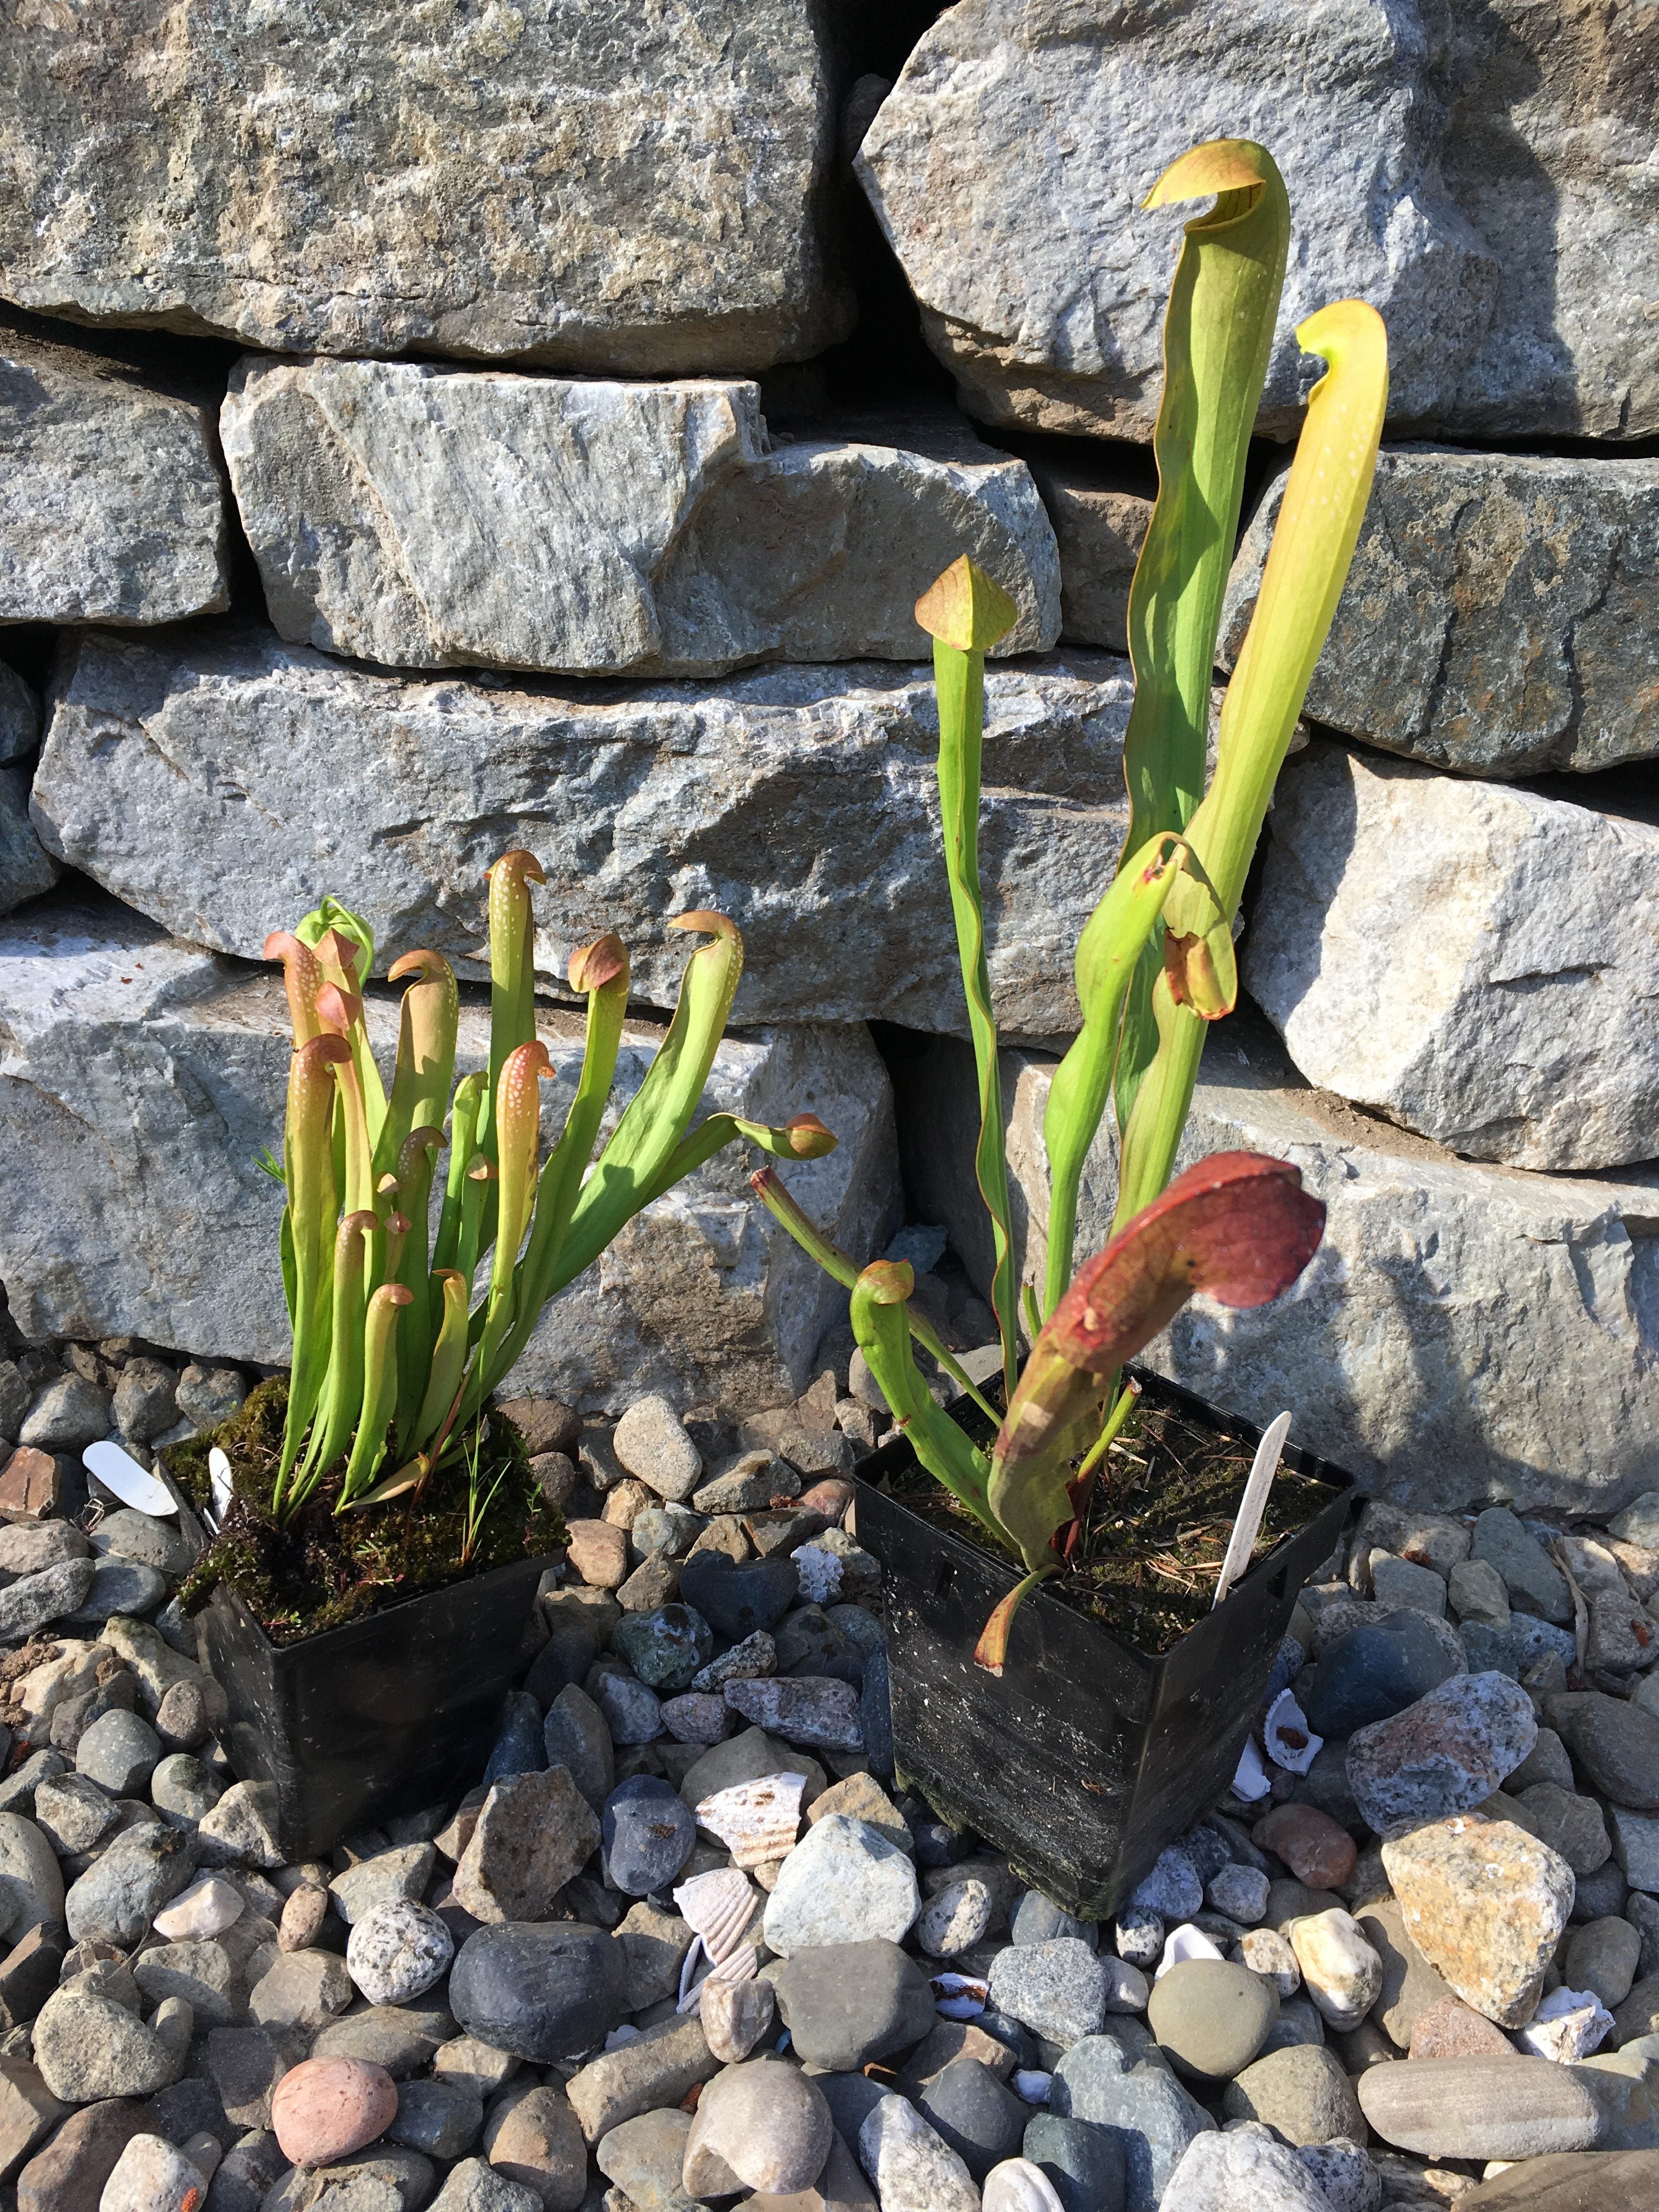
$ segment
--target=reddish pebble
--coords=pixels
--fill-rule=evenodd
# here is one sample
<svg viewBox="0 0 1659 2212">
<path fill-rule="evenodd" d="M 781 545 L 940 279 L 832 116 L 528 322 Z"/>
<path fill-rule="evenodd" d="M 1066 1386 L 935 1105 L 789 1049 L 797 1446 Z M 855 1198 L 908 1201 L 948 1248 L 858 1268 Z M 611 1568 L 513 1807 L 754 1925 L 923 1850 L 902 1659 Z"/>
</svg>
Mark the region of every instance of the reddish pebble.
<svg viewBox="0 0 1659 2212">
<path fill-rule="evenodd" d="M 367 2146 L 381 2135 L 398 2113 L 398 2089 L 388 2071 L 378 2065 L 349 2057 L 308 2058 L 283 2076 L 271 2097 L 271 2124 L 283 2154 L 295 2164 L 312 2167 L 327 2165 Z"/>
<path fill-rule="evenodd" d="M 846 1480 L 827 1478 L 816 1483 L 798 1498 L 783 1501 L 791 1510 L 818 1513 L 828 1516 L 832 1522 L 839 1522 L 854 1494 L 854 1486 Z"/>
<path fill-rule="evenodd" d="M 609 1589 L 618 1588 L 628 1574 L 628 1535 L 623 1528 L 601 1520 L 578 1519 L 568 1521 L 568 1559 L 586 1585 Z"/>
<path fill-rule="evenodd" d="M 1490 2055 L 1508 2057 L 1516 2048 L 1496 2025 L 1449 1994 L 1430 2007 L 1418 2020 L 1412 2031 L 1408 2055 L 1412 2059 L 1448 2058 Z"/>
<path fill-rule="evenodd" d="M 1312 1888 L 1338 1891 L 1353 1873 L 1358 1853 L 1352 1838 L 1330 1817 L 1316 1808 L 1300 1803 L 1278 1805 L 1255 1825 L 1252 1834 L 1256 1844 L 1276 1854 L 1299 1881 Z"/>
<path fill-rule="evenodd" d="M 328 1891 L 312 1884 L 301 1884 L 290 1893 L 283 1906 L 278 1932 L 278 1946 L 283 1952 L 290 1953 L 311 1948 L 319 1938 L 331 1901 Z"/>
</svg>

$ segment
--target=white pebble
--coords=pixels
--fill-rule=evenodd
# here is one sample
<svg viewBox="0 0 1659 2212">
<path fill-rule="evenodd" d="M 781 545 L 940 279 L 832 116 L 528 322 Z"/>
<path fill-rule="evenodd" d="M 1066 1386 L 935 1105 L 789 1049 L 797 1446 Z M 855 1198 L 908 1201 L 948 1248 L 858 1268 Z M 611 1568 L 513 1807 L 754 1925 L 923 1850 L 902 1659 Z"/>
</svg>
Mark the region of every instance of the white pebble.
<svg viewBox="0 0 1659 2212">
<path fill-rule="evenodd" d="M 167 1942 L 211 1939 L 233 1925 L 244 1911 L 244 1896 L 233 1884 L 218 1875 L 209 1875 L 194 1882 L 155 1915 L 152 1924 L 156 1934 Z"/>
<path fill-rule="evenodd" d="M 1579 1992 L 1561 1986 L 1541 1999 L 1532 2021 L 1518 2032 L 1518 2039 L 1531 2053 L 1559 2063 L 1573 2063 L 1594 2052 L 1616 2025 L 1611 2014 L 1594 1992 Z"/>
</svg>

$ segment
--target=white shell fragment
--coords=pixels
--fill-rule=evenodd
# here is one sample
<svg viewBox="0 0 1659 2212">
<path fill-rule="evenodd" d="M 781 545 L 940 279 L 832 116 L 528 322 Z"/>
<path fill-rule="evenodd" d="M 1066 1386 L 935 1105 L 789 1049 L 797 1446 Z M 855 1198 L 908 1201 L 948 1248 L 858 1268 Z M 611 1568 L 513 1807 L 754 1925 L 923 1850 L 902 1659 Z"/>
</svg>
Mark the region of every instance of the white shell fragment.
<svg viewBox="0 0 1659 2212">
<path fill-rule="evenodd" d="M 1170 1932 L 1164 1944 L 1163 1954 L 1153 1978 L 1158 1981 L 1176 1965 L 1194 1959 L 1219 1960 L 1224 1955 L 1213 1942 L 1194 1924 L 1183 1923 Z"/>
<path fill-rule="evenodd" d="M 233 1492 L 233 1472 L 227 1456 L 218 1446 L 210 1448 L 209 1460 L 212 1508 L 211 1519 L 216 1530 L 231 1503 Z"/>
<path fill-rule="evenodd" d="M 1571 2064 L 1595 2051 L 1615 2026 L 1613 2017 L 1594 1992 L 1572 1990 L 1563 1986 L 1551 1992 L 1540 2002 L 1532 2021 L 1517 2032 L 1519 2042 L 1531 2053 L 1559 2063 Z"/>
<path fill-rule="evenodd" d="M 1271 1784 L 1260 1752 L 1253 1738 L 1247 1738 L 1231 1786 L 1234 1796 L 1245 1803 L 1258 1802 L 1270 1793 Z"/>
<path fill-rule="evenodd" d="M 799 1573 L 800 1594 L 805 1600 L 822 1605 L 839 1595 L 844 1572 L 841 1557 L 818 1545 L 811 1544 L 798 1547 L 790 1556 Z"/>
<path fill-rule="evenodd" d="M 935 1997 L 937 2012 L 945 2018 L 959 2021 L 971 2020 L 988 2008 L 989 1995 L 987 1981 L 953 1972 L 944 1972 L 930 1978 Z"/>
<path fill-rule="evenodd" d="M 758 1901 L 759 1893 L 741 1870 L 729 1867 L 702 1875 L 675 1888 L 672 1893 L 677 1908 L 696 1936 L 701 1939 L 712 1962 L 718 1963 L 738 1949 Z"/>
<path fill-rule="evenodd" d="M 981 2201 L 983 2212 L 1065 2212 L 1060 2198 L 1042 2169 L 1028 2159 L 1018 2158 L 1005 2160 L 992 2168 L 986 2179 Z"/>
<path fill-rule="evenodd" d="M 700 1979 L 696 1973 L 700 1960 L 707 1956 L 703 1938 L 696 1937 L 688 1951 L 681 1970 L 677 2012 L 682 2014 L 701 2014 L 704 1989 L 712 1982 L 738 1984 L 754 1979 L 758 1972 L 759 1954 L 754 1944 L 743 1944 L 710 1968 Z"/>
<path fill-rule="evenodd" d="M 787 1856 L 796 1842 L 807 1778 L 800 1773 L 783 1771 L 724 1790 L 701 1802 L 696 1808 L 696 1820 L 728 1848 L 736 1869 L 753 1867 Z"/>
<path fill-rule="evenodd" d="M 129 1507 L 155 1516 L 173 1516 L 177 1512 L 176 1502 L 163 1483 L 143 1468 L 118 1444 L 106 1439 L 89 1443 L 82 1452 L 82 1462 L 88 1470 Z"/>
<path fill-rule="evenodd" d="M 1308 1773 L 1325 1740 L 1312 1730 L 1292 1692 L 1288 1688 L 1281 1692 L 1270 1706 L 1262 1729 L 1267 1756 L 1286 1771 L 1301 1776 Z"/>
<path fill-rule="evenodd" d="M 1024 2101 L 1035 2106 L 1046 2105 L 1049 2100 L 1053 2078 L 1050 2074 L 1039 2069 L 1016 2069 L 1011 2077 L 1011 2085 L 1016 2093 Z"/>
</svg>

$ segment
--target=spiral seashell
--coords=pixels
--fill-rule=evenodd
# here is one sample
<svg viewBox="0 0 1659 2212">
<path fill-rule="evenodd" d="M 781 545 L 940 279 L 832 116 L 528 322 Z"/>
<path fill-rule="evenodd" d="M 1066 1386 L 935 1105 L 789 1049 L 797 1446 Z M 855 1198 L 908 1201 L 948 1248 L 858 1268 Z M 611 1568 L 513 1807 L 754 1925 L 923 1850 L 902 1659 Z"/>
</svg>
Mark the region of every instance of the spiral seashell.
<svg viewBox="0 0 1659 2212">
<path fill-rule="evenodd" d="M 717 1965 L 741 1944 L 759 1899 L 759 1894 L 740 1869 L 721 1869 L 697 1877 L 673 1890 L 674 1901 L 686 1923 L 701 1940 L 708 1958 Z"/>
<path fill-rule="evenodd" d="M 982 2212 L 1065 2212 L 1060 2196 L 1038 2166 L 1024 2158 L 1006 2160 L 992 2168 L 986 2179 L 981 2197 Z"/>
<path fill-rule="evenodd" d="M 807 1777 L 799 1773 L 782 1771 L 722 1790 L 701 1802 L 696 1808 L 696 1821 L 727 1847 L 737 1869 L 753 1867 L 785 1856 L 794 1845 L 799 1825 Z"/>
<path fill-rule="evenodd" d="M 1307 1774 L 1323 1744 L 1323 1738 L 1313 1733 L 1305 1715 L 1289 1688 L 1281 1692 L 1270 1706 L 1263 1726 L 1263 1738 L 1268 1757 L 1281 1768 L 1297 1776 Z"/>
</svg>

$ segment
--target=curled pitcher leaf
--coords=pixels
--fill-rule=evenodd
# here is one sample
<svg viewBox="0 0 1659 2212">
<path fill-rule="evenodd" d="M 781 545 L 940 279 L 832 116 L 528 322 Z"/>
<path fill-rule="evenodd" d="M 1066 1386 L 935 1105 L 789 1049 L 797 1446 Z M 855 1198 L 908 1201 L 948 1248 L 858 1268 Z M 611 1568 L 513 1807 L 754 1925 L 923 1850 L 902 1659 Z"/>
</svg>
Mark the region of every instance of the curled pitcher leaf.
<svg viewBox="0 0 1659 2212">
<path fill-rule="evenodd" d="M 1218 1154 L 1187 1170 L 1080 1270 L 1035 1344 L 992 1452 L 990 1505 L 1017 1540 L 1030 1568 L 1039 1566 L 1054 1531 L 1070 1518 L 1067 1459 L 1080 1423 L 1091 1419 L 1104 1387 L 1127 1360 L 1161 1331 L 1191 1296 L 1200 1291 L 1236 1309 L 1263 1305 L 1289 1287 L 1310 1259 L 1322 1233 L 1326 1208 L 1301 1188 L 1300 1171 L 1292 1164 L 1246 1152 Z"/>
</svg>

